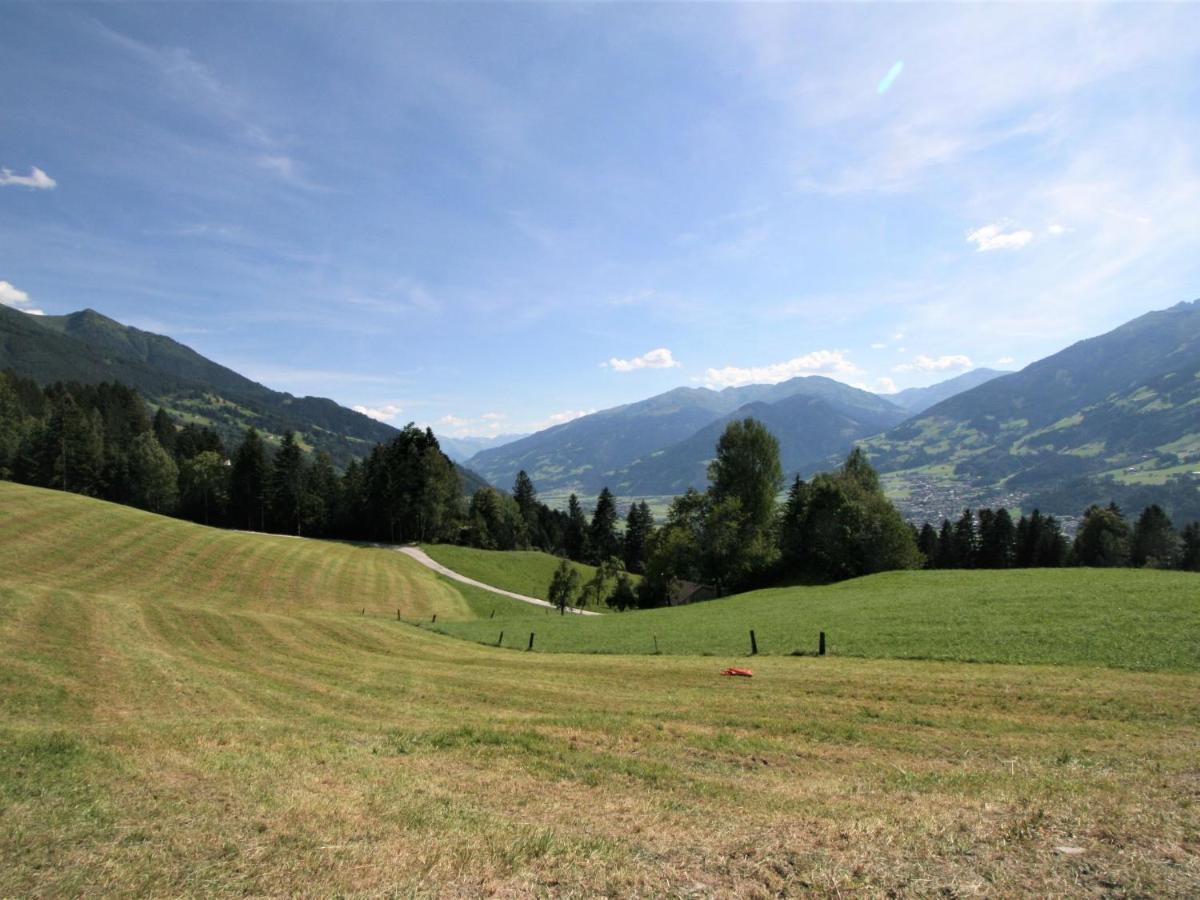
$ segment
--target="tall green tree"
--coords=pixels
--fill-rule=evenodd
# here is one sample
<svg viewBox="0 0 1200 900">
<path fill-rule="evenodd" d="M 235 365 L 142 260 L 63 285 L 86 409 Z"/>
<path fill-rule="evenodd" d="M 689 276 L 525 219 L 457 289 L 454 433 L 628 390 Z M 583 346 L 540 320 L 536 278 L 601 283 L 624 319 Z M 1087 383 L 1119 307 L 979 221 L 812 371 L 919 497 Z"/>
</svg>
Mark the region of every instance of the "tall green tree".
<svg viewBox="0 0 1200 900">
<path fill-rule="evenodd" d="M 677 585 L 683 582 L 699 582 L 701 578 L 702 544 L 709 503 L 709 497 L 690 487 L 685 493 L 676 497 L 669 508 L 666 524 L 655 531 L 649 542 L 644 576 L 637 589 L 638 605 L 644 608 L 668 605 Z"/>
<path fill-rule="evenodd" d="M 752 530 L 769 530 L 774 523 L 776 499 L 783 483 L 778 441 L 762 423 L 750 417 L 728 424 L 717 443 L 715 459 L 709 464 L 710 495 L 715 504 L 736 497 L 743 527 Z"/>
<path fill-rule="evenodd" d="M 228 500 L 228 471 L 221 456 L 213 451 L 203 451 L 182 462 L 179 467 L 180 512 L 187 517 L 207 525 L 212 523 L 213 519 L 222 520 Z"/>
<path fill-rule="evenodd" d="M 177 434 L 176 423 L 165 408 L 159 407 L 155 413 L 152 422 L 152 429 L 156 438 L 164 449 L 174 456 L 176 452 L 175 446 Z"/>
<path fill-rule="evenodd" d="M 929 522 L 924 522 L 918 534 L 917 543 L 918 549 L 921 553 L 924 560 L 924 568 L 929 569 L 936 568 L 938 547 L 938 533 Z"/>
<path fill-rule="evenodd" d="M 958 549 L 958 544 L 955 539 L 954 528 L 948 519 L 944 518 L 939 528 L 936 553 L 936 569 L 956 569 L 962 567 Z"/>
<path fill-rule="evenodd" d="M 1072 549 L 1073 559 L 1076 565 L 1095 567 L 1115 567 L 1127 565 L 1129 558 L 1129 528 L 1119 508 L 1113 503 L 1106 508 L 1095 505 L 1089 506 L 1085 512 Z"/>
<path fill-rule="evenodd" d="M 981 568 L 996 569 L 1008 568 L 1012 565 L 1015 554 L 1016 531 L 1010 515 L 1006 509 L 1002 507 L 994 511 L 985 509 L 979 510 L 979 540 L 977 566 Z"/>
<path fill-rule="evenodd" d="M 801 567 L 795 560 L 784 558 L 784 566 L 794 571 L 802 571 L 817 579 L 837 580 L 893 569 L 917 568 L 923 561 L 911 530 L 883 492 L 877 476 L 862 453 L 856 449 L 838 472 L 817 474 L 808 485 L 800 532 L 804 549 Z"/>
<path fill-rule="evenodd" d="M 14 477 L 19 450 L 32 424 L 25 412 L 11 376 L 0 371 L 0 479 L 9 479 Z"/>
<path fill-rule="evenodd" d="M 62 490 L 94 496 L 103 496 L 104 449 L 102 421 L 97 411 L 81 407 L 70 392 L 64 390 L 55 398 L 49 419 L 40 435 L 40 446 L 37 453 L 40 477 L 37 483 Z"/>
<path fill-rule="evenodd" d="M 305 463 L 303 453 L 292 431 L 288 430 L 284 434 L 280 447 L 274 454 L 269 477 L 269 506 L 274 530 L 297 535 L 302 533 L 304 510 Z"/>
<path fill-rule="evenodd" d="M 1130 562 L 1137 567 L 1169 568 L 1175 565 L 1179 551 L 1179 538 L 1169 517 L 1156 503 L 1144 509 L 1134 527 L 1130 547 Z"/>
<path fill-rule="evenodd" d="M 448 540 L 456 536 L 461 520 L 461 483 L 456 469 L 442 451 L 431 429 L 420 430 L 411 422 L 386 445 L 376 446 L 365 464 L 366 484 L 372 530 L 377 537 L 391 542 Z"/>
<path fill-rule="evenodd" d="M 1052 516 L 1043 516 L 1037 508 L 1027 517 L 1023 515 L 1018 522 L 1016 528 L 1014 566 L 1021 568 L 1044 567 L 1059 567 L 1065 564 L 1069 551 L 1069 547 L 1056 518 Z"/>
<path fill-rule="evenodd" d="M 516 477 L 512 492 L 513 498 L 517 505 L 524 523 L 523 547 L 534 546 L 539 546 L 543 545 L 539 515 L 539 506 L 536 489 L 533 482 L 524 470 L 520 470 Z"/>
<path fill-rule="evenodd" d="M 626 525 L 623 540 L 623 557 L 626 570 L 639 574 L 644 573 L 649 541 L 654 529 L 654 519 L 648 504 L 644 500 L 630 506 L 626 519 Z"/>
<path fill-rule="evenodd" d="M 968 569 L 976 567 L 976 559 L 978 551 L 978 536 L 975 523 L 975 519 L 971 509 L 966 508 L 954 526 L 955 555 L 961 568 Z"/>
<path fill-rule="evenodd" d="M 325 536 L 334 532 L 337 513 L 341 505 L 341 485 L 329 454 L 322 451 L 317 453 L 312 463 L 305 467 L 302 489 L 301 516 L 305 533 L 316 536 Z"/>
<path fill-rule="evenodd" d="M 174 460 L 158 442 L 151 431 L 145 431 L 135 436 L 129 454 L 130 471 L 134 489 L 133 504 L 153 512 L 166 514 L 173 512 L 178 500 L 178 469 Z"/>
<path fill-rule="evenodd" d="M 564 531 L 564 547 L 567 557 L 576 561 L 584 561 L 590 556 L 589 535 L 589 526 L 581 505 L 576 495 L 572 493 L 568 499 L 567 521 Z"/>
<path fill-rule="evenodd" d="M 707 514 L 703 529 L 703 573 L 706 581 L 716 587 L 719 593 L 747 587 L 766 574 L 779 557 L 776 523 L 776 497 L 783 483 L 778 441 L 762 423 L 751 417 L 728 424 L 716 444 L 716 455 L 708 470 L 710 482 Z"/>
<path fill-rule="evenodd" d="M 1181 534 L 1181 552 L 1179 562 L 1179 568 L 1188 571 L 1200 572 L 1200 522 L 1190 522 L 1183 530 Z"/>
<path fill-rule="evenodd" d="M 471 499 L 468 509 L 468 525 L 472 543 L 482 549 L 509 550 L 521 549 L 525 544 L 525 523 L 518 505 L 513 497 L 490 486 L 478 489 Z"/>
<path fill-rule="evenodd" d="M 617 534 L 616 525 L 618 517 L 614 496 L 608 488 L 604 487 L 599 495 L 588 532 L 591 561 L 598 564 L 620 553 L 620 539 Z"/>
<path fill-rule="evenodd" d="M 781 555 L 793 569 L 803 569 L 807 564 L 805 557 L 805 522 L 808 499 L 808 486 L 798 474 L 790 487 L 781 513 L 779 539 Z"/>
<path fill-rule="evenodd" d="M 233 517 L 238 526 L 251 530 L 265 531 L 267 527 L 267 509 L 270 471 L 264 444 L 257 430 L 251 426 L 246 432 L 231 462 L 230 483 L 230 504 Z"/>
</svg>

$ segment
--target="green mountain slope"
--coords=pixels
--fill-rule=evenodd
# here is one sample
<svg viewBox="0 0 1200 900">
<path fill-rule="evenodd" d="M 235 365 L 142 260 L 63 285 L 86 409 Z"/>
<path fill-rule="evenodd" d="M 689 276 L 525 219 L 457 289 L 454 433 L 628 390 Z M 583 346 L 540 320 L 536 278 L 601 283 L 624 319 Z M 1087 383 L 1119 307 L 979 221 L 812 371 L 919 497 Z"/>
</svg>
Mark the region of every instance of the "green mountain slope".
<svg viewBox="0 0 1200 900">
<path fill-rule="evenodd" d="M 1115 484 L 1157 482 L 1185 489 L 1200 463 L 1200 300 L 1147 314 L 1103 335 L 1075 344 L 1016 373 L 1004 375 L 940 403 L 867 444 L 873 461 L 884 472 L 916 474 L 935 470 L 969 484 L 998 487 L 1028 495 L 1059 488 L 1073 479 L 1110 479 Z"/>
<path fill-rule="evenodd" d="M 827 424 L 832 431 L 809 437 L 815 441 L 833 437 L 843 426 L 836 416 L 874 422 L 873 428 L 863 433 L 874 433 L 904 420 L 906 413 L 883 398 L 826 378 L 814 376 L 797 378 L 776 385 L 753 385 L 716 391 L 704 388 L 679 388 L 636 403 L 597 412 L 500 447 L 483 451 L 471 458 L 467 464 L 497 485 L 510 486 L 519 470 L 526 470 L 540 490 L 592 494 L 604 486 L 630 480 L 630 466 L 696 436 L 698 443 L 668 459 L 678 461 L 676 465 L 657 464 L 654 482 L 665 490 L 641 493 L 671 493 L 671 485 L 687 485 L 695 478 L 696 464 L 709 456 L 715 441 L 706 430 L 748 404 L 770 405 L 796 396 L 823 401 L 836 415 Z"/>
<path fill-rule="evenodd" d="M 294 430 L 305 447 L 329 453 L 339 467 L 366 454 L 374 444 L 390 440 L 398 432 L 394 428 L 324 398 L 296 396 L 272 390 L 206 358 L 173 339 L 125 325 L 89 309 L 63 316 L 34 317 L 0 306 L 0 370 L 8 369 L 43 384 L 72 380 L 90 384 L 113 379 L 137 388 L 148 401 L 167 410 L 182 421 L 207 425 L 217 431 L 228 446 L 235 446 L 247 426 L 253 425 L 276 442 L 285 430 Z M 470 491 L 484 483 L 476 476 L 464 472 L 464 481 Z"/>
<path fill-rule="evenodd" d="M 714 456 L 716 443 L 729 422 L 752 416 L 763 423 L 780 442 L 781 460 L 786 478 L 822 467 L 828 455 L 845 452 L 859 439 L 875 434 L 895 421 L 895 413 L 859 411 L 856 419 L 846 411 L 838 411 L 826 400 L 805 394 L 799 394 L 771 403 L 759 401 L 747 404 L 707 425 L 685 440 L 637 461 L 615 473 L 610 486 L 618 495 L 627 497 L 678 494 L 691 487 L 703 490 L 707 484 L 707 466 Z"/>
</svg>

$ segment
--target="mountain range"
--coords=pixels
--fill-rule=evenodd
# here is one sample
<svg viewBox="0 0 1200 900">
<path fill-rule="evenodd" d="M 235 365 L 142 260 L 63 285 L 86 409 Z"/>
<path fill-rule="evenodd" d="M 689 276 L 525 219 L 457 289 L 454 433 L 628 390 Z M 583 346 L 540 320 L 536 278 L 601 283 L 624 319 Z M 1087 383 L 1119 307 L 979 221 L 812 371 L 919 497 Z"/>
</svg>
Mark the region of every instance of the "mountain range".
<svg viewBox="0 0 1200 900">
<path fill-rule="evenodd" d="M 855 443 L 865 447 L 901 510 L 916 520 L 956 516 L 964 506 L 1040 507 L 1070 520 L 1092 502 L 1120 501 L 1134 511 L 1156 501 L 1182 519 L 1200 516 L 1200 300 L 1141 316 L 1101 336 L 1084 340 L 1012 374 L 981 368 L 926 388 L 879 396 L 819 377 L 796 378 L 776 385 L 754 385 L 729 389 L 680 388 L 636 403 L 605 410 L 474 455 L 467 463 L 494 483 L 506 487 L 522 467 L 550 497 L 573 491 L 586 498 L 605 486 L 625 498 L 674 495 L 690 487 L 703 488 L 717 438 L 729 420 L 752 416 L 764 422 L 780 441 L 784 472 L 805 474 L 835 466 Z"/>
<path fill-rule="evenodd" d="M 176 340 L 125 325 L 89 309 L 61 316 L 34 316 L 0 305 L 0 368 L 45 384 L 60 381 L 97 382 L 115 380 L 136 388 L 153 406 L 164 408 L 182 423 L 192 422 L 213 428 L 230 449 L 238 444 L 247 426 L 254 425 L 270 443 L 278 443 L 284 431 L 293 430 L 304 448 L 328 452 L 339 468 L 366 455 L 374 444 L 388 441 L 398 433 L 397 429 L 324 398 L 295 396 L 270 389 L 208 359 Z M 466 490 L 482 486 L 481 478 L 461 469 Z"/>
<path fill-rule="evenodd" d="M 906 482 L 909 493 L 920 484 L 929 495 L 937 495 L 948 476 L 962 486 L 1007 493 L 1026 500 L 1050 497 L 1062 505 L 1129 497 L 1128 505 L 1138 508 L 1149 498 L 1194 516 L 1200 509 L 1200 324 L 1199 300 L 1146 314 L 1100 336 L 1078 342 L 1015 373 L 1006 374 L 944 400 L 864 444 L 878 469 Z"/>
<path fill-rule="evenodd" d="M 1200 300 L 1145 314 L 1105 334 L 1078 343 L 1011 374 L 981 368 L 929 387 L 880 396 L 819 376 L 715 390 L 686 386 L 640 401 L 597 412 L 530 435 L 440 439 L 447 453 L 459 461 L 469 491 L 487 482 L 508 489 L 522 468 L 551 503 L 572 491 L 589 498 L 606 485 L 622 498 L 667 497 L 704 484 L 717 439 L 729 421 L 751 416 L 765 423 L 779 440 L 785 472 L 806 474 L 835 465 L 854 444 L 865 447 L 893 497 L 909 517 L 936 519 L 970 506 L 1040 507 L 1057 514 L 1078 513 L 1087 503 L 1117 500 L 1134 509 L 1156 501 L 1186 518 L 1200 515 Z M 122 380 L 181 420 L 212 426 L 231 445 L 251 423 L 273 440 L 290 428 L 309 449 L 325 450 L 342 466 L 395 434 L 397 429 L 324 399 L 276 392 L 208 359 L 172 339 L 126 326 L 89 309 L 64 316 L 34 317 L 0 305 L 0 366 L 39 382 Z"/>
<path fill-rule="evenodd" d="M 604 410 L 476 454 L 466 463 L 494 484 L 508 487 L 523 468 L 542 491 L 557 495 L 569 491 L 588 496 L 607 486 L 622 496 L 668 495 L 705 484 L 705 470 L 719 435 L 729 421 L 752 416 L 765 422 L 780 440 L 784 465 L 790 472 L 821 463 L 831 453 L 850 448 L 858 440 L 880 432 L 909 418 L 909 412 L 882 397 L 821 376 L 806 376 L 771 385 L 759 384 L 715 390 L 704 388 L 678 388 L 639 402 Z"/>
</svg>

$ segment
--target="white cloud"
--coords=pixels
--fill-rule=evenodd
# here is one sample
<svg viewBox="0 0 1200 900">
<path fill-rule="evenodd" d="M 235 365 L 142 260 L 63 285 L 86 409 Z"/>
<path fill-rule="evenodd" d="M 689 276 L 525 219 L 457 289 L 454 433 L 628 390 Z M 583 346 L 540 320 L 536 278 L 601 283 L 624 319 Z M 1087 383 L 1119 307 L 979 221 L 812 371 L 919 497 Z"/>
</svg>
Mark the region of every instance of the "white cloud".
<svg viewBox="0 0 1200 900">
<path fill-rule="evenodd" d="M 43 310 L 29 307 L 30 299 L 28 293 L 18 289 L 8 281 L 0 281 L 0 304 L 8 307 L 17 309 L 30 315 L 41 316 L 45 314 Z"/>
<path fill-rule="evenodd" d="M 648 368 L 658 369 L 679 367 L 681 364 L 673 358 L 672 352 L 666 348 L 657 348 L 631 360 L 612 358 L 600 365 L 609 367 L 618 372 L 628 372 Z"/>
<path fill-rule="evenodd" d="M 1016 362 L 1015 358 L 1008 356 L 1003 356 L 995 361 L 994 365 L 1001 366 L 1006 366 L 1014 364 Z"/>
<path fill-rule="evenodd" d="M 1034 237 L 1033 232 L 1028 230 L 1004 231 L 1008 226 L 1004 223 L 997 223 L 980 227 L 967 233 L 966 240 L 977 245 L 977 250 L 981 252 L 1006 249 L 1018 249 L 1028 244 Z"/>
<path fill-rule="evenodd" d="M 361 405 L 352 406 L 352 409 L 369 417 L 378 421 L 385 422 L 392 422 L 402 411 L 400 406 L 393 404 L 387 404 L 380 407 L 369 407 Z"/>
<path fill-rule="evenodd" d="M 15 306 L 29 302 L 29 297 L 27 292 L 18 289 L 10 283 L 6 281 L 0 281 L 0 304 L 11 306 Z"/>
<path fill-rule="evenodd" d="M 887 394 L 893 394 L 898 392 L 898 388 L 894 381 L 888 377 L 879 377 L 876 382 L 878 393 Z"/>
<path fill-rule="evenodd" d="M 872 350 L 881 350 L 886 348 L 887 344 L 883 342 L 879 342 L 873 343 L 870 346 Z"/>
<path fill-rule="evenodd" d="M 33 189 L 52 189 L 57 186 L 57 182 L 38 167 L 32 165 L 30 174 L 26 176 L 15 175 L 9 168 L 0 168 L 0 186 L 8 186 L 13 185 L 27 187 Z"/>
<path fill-rule="evenodd" d="M 972 365 L 970 358 L 965 355 L 945 355 L 935 358 L 919 354 L 913 363 L 908 363 L 895 366 L 892 371 L 901 372 L 937 372 L 955 369 L 969 369 Z"/>
<path fill-rule="evenodd" d="M 500 412 L 487 412 L 477 418 L 458 416 L 451 414 L 444 415 L 434 423 L 434 429 L 437 434 L 454 438 L 477 437 L 493 437 L 504 431 L 508 415 Z"/>
<path fill-rule="evenodd" d="M 1047 233 L 1053 236 L 1060 236 L 1072 230 L 1058 223 L 1051 223 L 1047 229 Z"/>
<path fill-rule="evenodd" d="M 754 367 L 740 367 L 728 366 L 720 369 L 710 368 L 705 371 L 704 382 L 711 386 L 728 387 L 749 384 L 775 384 L 798 376 L 819 375 L 833 376 L 859 374 L 862 370 L 847 359 L 842 351 L 819 350 L 784 362 Z"/>
</svg>

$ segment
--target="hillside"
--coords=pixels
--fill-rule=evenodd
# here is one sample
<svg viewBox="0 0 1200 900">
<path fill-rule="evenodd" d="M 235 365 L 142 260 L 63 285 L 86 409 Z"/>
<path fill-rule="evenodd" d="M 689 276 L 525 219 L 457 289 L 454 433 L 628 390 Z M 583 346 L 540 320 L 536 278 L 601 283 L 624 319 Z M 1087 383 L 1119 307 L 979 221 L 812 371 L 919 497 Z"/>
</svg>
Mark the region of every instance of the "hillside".
<svg viewBox="0 0 1200 900">
<path fill-rule="evenodd" d="M 686 440 L 750 403 L 772 404 L 795 397 L 805 397 L 823 401 L 836 415 L 821 423 L 823 432 L 806 436 L 813 443 L 825 442 L 840 446 L 841 417 L 876 423 L 869 434 L 902 421 L 906 414 L 883 398 L 821 376 L 799 377 L 776 385 L 753 385 L 716 391 L 705 388 L 681 388 L 635 403 L 598 412 L 546 430 L 495 449 L 484 450 L 469 460 L 467 465 L 497 485 L 510 486 L 519 470 L 525 469 L 540 491 L 561 493 L 570 490 L 589 496 L 620 479 L 630 479 L 623 469 Z M 655 475 L 655 485 L 688 484 L 695 472 L 696 455 L 683 450 L 675 467 Z M 712 441 L 705 452 L 711 454 Z M 662 493 L 643 489 L 642 493 Z"/>
<path fill-rule="evenodd" d="M 813 468 L 821 468 L 829 454 L 843 453 L 858 440 L 877 433 L 895 420 L 896 413 L 866 410 L 841 413 L 825 400 L 806 394 L 798 394 L 772 403 L 759 401 L 747 404 L 707 425 L 685 440 L 638 460 L 616 472 L 608 483 L 618 495 L 628 497 L 679 494 L 691 486 L 702 491 L 707 484 L 707 466 L 714 456 L 716 443 L 730 421 L 752 417 L 763 423 L 779 441 L 781 462 L 787 480 L 799 471 L 808 476 Z"/>
<path fill-rule="evenodd" d="M 208 359 L 173 339 L 121 324 L 90 309 L 63 316 L 33 317 L 0 305 L 0 370 L 10 369 L 43 385 L 56 381 L 100 382 L 113 379 L 136 388 L 151 404 L 164 407 L 180 421 L 206 425 L 215 429 L 229 448 L 237 445 L 247 426 L 253 425 L 276 442 L 285 430 L 294 430 L 305 447 L 329 453 L 338 467 L 366 454 L 374 444 L 388 441 L 397 433 L 396 429 L 324 398 L 300 397 L 274 391 Z M 483 484 L 477 477 L 463 473 L 469 491 Z"/>
<path fill-rule="evenodd" d="M 1191 483 L 1200 453 L 1200 300 L 1146 314 L 1106 334 L 1083 341 L 1012 374 L 1004 375 L 939 403 L 883 435 L 866 442 L 872 460 L 883 472 L 896 473 L 914 483 L 936 479 L 981 490 L 1006 491 L 1015 499 L 1032 498 L 1057 490 L 1060 503 L 1106 492 L 1102 487 L 1109 478 L 1116 486 L 1157 483 L 1166 486 L 1160 493 L 1182 518 L 1189 512 L 1182 508 L 1200 489 Z M 1061 487 L 1074 479 L 1077 483 L 1064 499 Z M 1075 501 L 1069 509 L 1051 511 L 1077 513 L 1083 508 Z M 1182 500 L 1172 500 L 1169 489 L 1183 491 Z M 1092 485 L 1077 481 L 1085 475 Z"/>
<path fill-rule="evenodd" d="M 1105 670 L 774 657 L 753 660 L 754 679 L 720 678 L 719 668 L 746 658 L 557 655 L 488 648 L 418 630 L 395 616 L 465 619 L 488 614 L 497 597 L 482 606 L 393 551 L 207 529 L 68 494 L 0 483 L 0 881 L 3 896 L 496 895 L 635 896 L 906 893 L 915 885 L 948 889 L 983 876 L 996 893 L 1063 895 L 1123 882 L 1153 896 L 1189 896 L 1197 874 L 1189 791 L 1195 780 L 1198 677 Z M 541 640 L 554 615 L 509 618 L 501 606 L 498 615 Z M 1055 845 L 1087 847 L 1086 872 L 1053 851 Z"/>
</svg>

